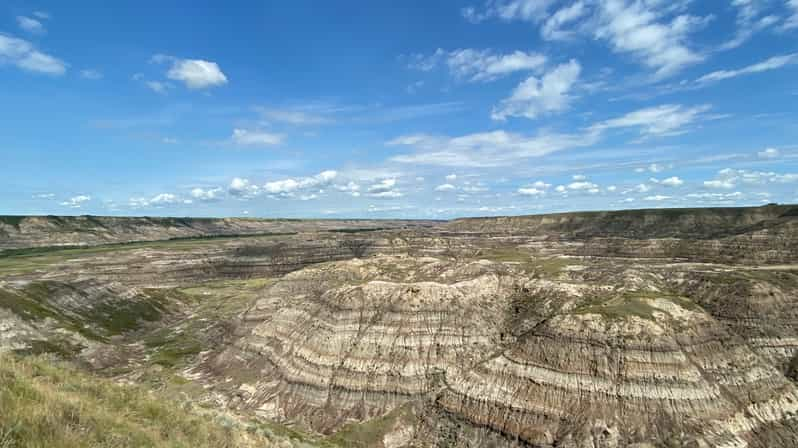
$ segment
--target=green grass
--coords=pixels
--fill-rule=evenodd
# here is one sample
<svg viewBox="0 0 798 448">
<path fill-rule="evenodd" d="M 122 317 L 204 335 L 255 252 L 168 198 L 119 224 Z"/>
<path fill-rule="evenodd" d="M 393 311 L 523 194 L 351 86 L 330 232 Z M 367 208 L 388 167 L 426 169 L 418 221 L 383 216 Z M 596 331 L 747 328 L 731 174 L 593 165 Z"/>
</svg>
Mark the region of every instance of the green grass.
<svg viewBox="0 0 798 448">
<path fill-rule="evenodd" d="M 256 446 L 268 446 L 267 440 L 251 432 L 246 432 L 232 425 L 225 425 L 211 417 L 192 413 L 175 403 L 139 387 L 117 385 L 111 381 L 90 376 L 65 364 L 55 363 L 41 357 L 21 357 L 1 355 L 0 363 L 0 447 L 5 448 L 100 448 L 153 447 L 188 448 Z"/>
<path fill-rule="evenodd" d="M 630 291 L 615 296 L 595 298 L 579 307 L 573 313 L 578 314 L 597 314 L 612 320 L 622 320 L 632 316 L 648 320 L 655 320 L 654 313 L 663 311 L 651 305 L 651 301 L 658 298 L 668 300 L 686 309 L 694 311 L 700 310 L 699 306 L 689 299 L 665 293 L 660 293 L 648 291 Z"/>
<path fill-rule="evenodd" d="M 398 420 L 402 419 L 408 415 L 404 407 L 399 407 L 386 415 L 379 417 L 360 423 L 355 423 L 347 424 L 334 434 L 327 438 L 328 441 L 345 447 L 364 448 L 375 446 L 381 446 L 382 439 L 386 433 L 390 432 Z"/>
<path fill-rule="evenodd" d="M 545 277 L 556 277 L 568 266 L 573 264 L 570 259 L 558 257 L 536 257 L 526 251 L 516 248 L 491 248 L 480 253 L 477 257 L 491 261 L 500 262 L 515 263 L 528 272 L 535 272 L 539 273 Z"/>
</svg>

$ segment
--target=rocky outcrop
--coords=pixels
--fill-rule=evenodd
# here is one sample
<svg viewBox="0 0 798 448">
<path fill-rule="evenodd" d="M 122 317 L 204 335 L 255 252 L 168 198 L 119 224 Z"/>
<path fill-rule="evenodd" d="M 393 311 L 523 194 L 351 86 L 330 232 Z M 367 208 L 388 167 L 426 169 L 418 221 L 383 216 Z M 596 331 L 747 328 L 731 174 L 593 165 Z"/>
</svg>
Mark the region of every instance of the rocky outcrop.
<svg viewBox="0 0 798 448">
<path fill-rule="evenodd" d="M 532 278 L 512 264 L 478 261 L 466 263 L 440 259 L 379 256 L 363 260 L 330 263 L 291 273 L 272 286 L 242 317 L 233 346 L 209 358 L 203 369 L 227 380 L 218 387 L 240 389 L 243 385 L 229 379 L 249 370 L 245 396 L 237 405 L 268 418 L 286 421 L 300 420 L 319 431 L 333 431 L 348 421 L 376 418 L 411 402 L 419 406 L 422 420 L 414 429 L 413 446 L 435 446 L 436 441 L 454 446 L 511 445 L 550 446 L 622 446 L 666 440 L 698 446 L 744 446 L 761 442 L 762 428 L 777 427 L 787 434 L 797 434 L 798 390 L 764 349 L 689 298 L 651 291 L 624 290 L 623 276 L 606 278 L 610 283 L 581 284 Z"/>
</svg>

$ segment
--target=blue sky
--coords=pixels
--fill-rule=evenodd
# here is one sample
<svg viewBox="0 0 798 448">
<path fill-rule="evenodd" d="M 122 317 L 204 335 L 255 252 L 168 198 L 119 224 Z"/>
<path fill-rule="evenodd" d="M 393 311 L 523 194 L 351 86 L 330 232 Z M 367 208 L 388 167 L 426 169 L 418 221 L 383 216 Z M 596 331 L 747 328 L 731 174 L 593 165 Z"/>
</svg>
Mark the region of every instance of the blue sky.
<svg viewBox="0 0 798 448">
<path fill-rule="evenodd" d="M 10 0 L 0 5 L 0 213 L 207 216 L 433 218 L 629 208 L 753 205 L 798 200 L 798 0 L 490 0 L 456 1 L 124 2 L 30 2 Z"/>
</svg>

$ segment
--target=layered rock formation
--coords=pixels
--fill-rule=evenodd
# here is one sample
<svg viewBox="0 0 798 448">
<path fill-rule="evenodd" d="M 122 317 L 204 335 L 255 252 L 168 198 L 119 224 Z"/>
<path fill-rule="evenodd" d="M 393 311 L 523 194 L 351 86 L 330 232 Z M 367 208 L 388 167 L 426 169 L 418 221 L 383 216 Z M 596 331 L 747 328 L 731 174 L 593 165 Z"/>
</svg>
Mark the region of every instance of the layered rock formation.
<svg viewBox="0 0 798 448">
<path fill-rule="evenodd" d="M 310 228 L 316 224 L 301 222 L 290 234 L 219 239 L 181 240 L 79 249 L 11 252 L 0 256 L 0 348 L 20 353 L 55 352 L 102 372 L 119 371 L 120 380 L 138 382 L 141 369 L 156 368 L 201 386 L 203 403 L 271 424 L 275 422 L 311 432 L 333 446 L 400 447 L 699 447 L 798 447 L 798 217 L 793 206 L 770 206 L 747 209 L 643 211 L 464 220 L 431 227 L 417 223 L 374 223 L 340 232 Z M 113 238 L 139 238 L 144 232 L 134 235 L 115 231 Z"/>
<path fill-rule="evenodd" d="M 171 218 L 137 217 L 73 216 L 0 216 L 0 250 L 33 247 L 64 246 L 81 246 L 140 241 L 152 241 L 187 238 L 276 234 L 287 234 L 301 232 L 334 231 L 382 228 L 394 229 L 424 227 L 436 224 L 432 221 L 406 221 L 398 220 L 386 221 L 364 220 L 320 220 L 233 218 Z"/>
</svg>

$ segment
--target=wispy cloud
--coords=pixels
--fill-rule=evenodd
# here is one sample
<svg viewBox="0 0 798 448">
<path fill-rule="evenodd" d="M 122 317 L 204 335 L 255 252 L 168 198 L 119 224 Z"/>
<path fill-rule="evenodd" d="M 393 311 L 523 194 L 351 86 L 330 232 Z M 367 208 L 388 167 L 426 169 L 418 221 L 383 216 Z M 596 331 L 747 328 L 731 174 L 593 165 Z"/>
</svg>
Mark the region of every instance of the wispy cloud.
<svg viewBox="0 0 798 448">
<path fill-rule="evenodd" d="M 739 69 L 729 70 L 721 70 L 712 72 L 702 76 L 695 81 L 699 84 L 707 84 L 736 77 L 778 69 L 794 63 L 798 62 L 798 52 L 784 55 L 775 56 L 763 61 Z"/>
<path fill-rule="evenodd" d="M 17 16 L 16 18 L 18 26 L 23 30 L 29 33 L 34 34 L 44 34 L 46 31 L 46 29 L 42 22 L 36 19 L 30 17 L 24 16 Z"/>
<path fill-rule="evenodd" d="M 242 146 L 272 146 L 281 144 L 284 140 L 284 136 L 280 134 L 271 133 L 263 131 L 240 129 L 234 129 L 231 139 L 234 144 Z"/>
<path fill-rule="evenodd" d="M 63 61 L 55 57 L 40 51 L 30 42 L 26 40 L 2 34 L 0 34 L 0 64 L 7 63 L 14 65 L 22 70 L 56 76 L 65 74 L 68 65 Z"/>
</svg>

